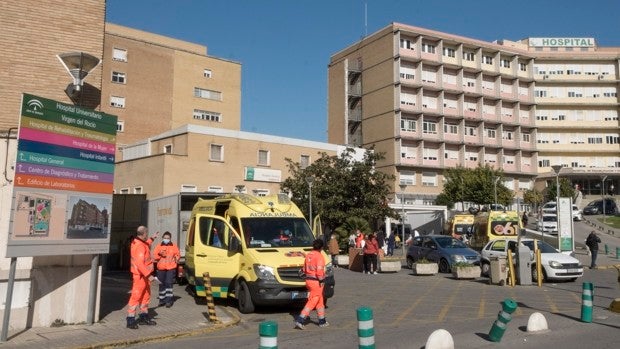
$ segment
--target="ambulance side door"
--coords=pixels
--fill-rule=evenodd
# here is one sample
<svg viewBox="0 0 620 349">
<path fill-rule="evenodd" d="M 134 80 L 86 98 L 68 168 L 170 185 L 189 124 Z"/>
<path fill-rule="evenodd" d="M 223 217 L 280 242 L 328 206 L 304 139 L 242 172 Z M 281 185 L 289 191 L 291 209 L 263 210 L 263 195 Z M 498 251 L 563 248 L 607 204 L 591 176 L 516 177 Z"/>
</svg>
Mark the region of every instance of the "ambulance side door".
<svg viewBox="0 0 620 349">
<path fill-rule="evenodd" d="M 196 278 L 201 277 L 208 272 L 210 277 L 214 297 L 219 297 L 223 298 L 227 297 L 228 292 L 233 291 L 231 283 L 238 273 L 241 254 L 240 250 L 233 250 L 229 249 L 230 240 L 235 234 L 233 230 L 230 226 L 222 217 L 207 215 L 197 215 L 194 242 L 194 262 L 196 270 Z"/>
</svg>

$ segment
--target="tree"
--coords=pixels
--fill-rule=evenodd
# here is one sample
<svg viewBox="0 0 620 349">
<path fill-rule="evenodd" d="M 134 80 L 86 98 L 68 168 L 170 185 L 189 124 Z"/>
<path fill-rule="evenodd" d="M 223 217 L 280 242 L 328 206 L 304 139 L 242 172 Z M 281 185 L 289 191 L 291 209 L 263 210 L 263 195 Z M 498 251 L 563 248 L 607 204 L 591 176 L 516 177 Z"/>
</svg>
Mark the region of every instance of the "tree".
<svg viewBox="0 0 620 349">
<path fill-rule="evenodd" d="M 544 197 L 542 193 L 533 189 L 529 189 L 524 192 L 523 196 L 524 198 L 524 202 L 529 205 L 534 209 L 535 209 L 540 205 L 543 203 Z"/>
<path fill-rule="evenodd" d="M 384 158 L 383 153 L 377 153 L 372 149 L 368 149 L 361 160 L 355 160 L 353 148 L 348 148 L 338 156 L 330 156 L 323 152 L 317 160 L 305 168 L 301 168 L 301 164 L 285 158 L 290 175 L 281 185 L 281 191 L 292 193 L 292 201 L 296 203 L 306 215 L 308 214 L 309 194 L 309 186 L 305 179 L 312 176 L 314 180 L 312 186 L 312 198 L 313 212 L 320 215 L 322 223 L 331 230 L 343 224 L 348 217 L 356 216 L 364 219 L 374 226 L 387 217 L 398 218 L 397 212 L 388 206 L 388 197 L 392 192 L 391 185 L 395 180 L 394 176 L 375 170 L 376 163 Z"/>
<path fill-rule="evenodd" d="M 465 201 L 479 205 L 486 205 L 495 202 L 495 189 L 497 192 L 497 204 L 508 205 L 513 201 L 514 192 L 504 186 L 502 180 L 504 176 L 502 170 L 496 170 L 487 165 L 479 165 L 478 167 L 471 169 L 460 167 L 446 169 L 444 173 L 446 181 L 442 192 L 438 197 L 442 203 L 451 206 L 456 202 Z M 496 178 L 499 178 L 496 187 L 495 182 Z"/>
<path fill-rule="evenodd" d="M 351 233 L 357 230 L 366 235 L 372 232 L 371 228 L 369 224 L 365 219 L 358 217 L 350 217 L 345 220 L 342 225 L 338 226 L 333 232 L 337 237 L 340 249 L 347 251 L 348 249 L 348 238 Z"/>
<path fill-rule="evenodd" d="M 573 198 L 575 194 L 575 191 L 569 179 L 565 178 L 559 178 L 560 192 L 560 197 L 568 197 Z M 546 195 L 547 197 L 547 201 L 556 201 L 556 182 L 554 179 L 548 186 Z"/>
</svg>

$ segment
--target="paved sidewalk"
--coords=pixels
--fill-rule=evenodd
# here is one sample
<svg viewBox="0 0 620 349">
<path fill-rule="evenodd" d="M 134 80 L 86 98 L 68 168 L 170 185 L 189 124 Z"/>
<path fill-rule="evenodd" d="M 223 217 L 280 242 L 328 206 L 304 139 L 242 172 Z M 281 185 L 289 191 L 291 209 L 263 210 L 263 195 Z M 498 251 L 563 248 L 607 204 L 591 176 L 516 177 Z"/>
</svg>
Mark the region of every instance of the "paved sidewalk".
<svg viewBox="0 0 620 349">
<path fill-rule="evenodd" d="M 220 324 L 209 322 L 208 309 L 205 300 L 195 298 L 186 290 L 185 286 L 175 285 L 174 290 L 176 301 L 171 308 L 157 307 L 157 285 L 153 285 L 150 313 L 156 322 L 157 326 L 141 326 L 136 330 L 126 329 L 126 304 L 129 297 L 130 283 L 129 272 L 103 273 L 100 317 L 100 321 L 91 325 L 81 324 L 56 327 L 41 327 L 18 331 L 10 331 L 7 342 L 0 344 L 1 348 L 101 348 L 118 347 L 151 341 L 161 341 L 184 336 L 208 333 L 226 327 L 236 325 L 240 319 L 225 302 L 216 301 L 216 313 Z"/>
</svg>

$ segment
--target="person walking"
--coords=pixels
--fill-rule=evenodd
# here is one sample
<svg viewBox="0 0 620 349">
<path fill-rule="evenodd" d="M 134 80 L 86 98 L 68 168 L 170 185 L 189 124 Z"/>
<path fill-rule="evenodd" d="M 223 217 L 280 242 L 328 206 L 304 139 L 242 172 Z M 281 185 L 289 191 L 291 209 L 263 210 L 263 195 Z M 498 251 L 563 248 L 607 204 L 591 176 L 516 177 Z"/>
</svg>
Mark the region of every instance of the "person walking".
<svg viewBox="0 0 620 349">
<path fill-rule="evenodd" d="M 396 235 L 395 231 L 392 231 L 387 240 L 387 256 L 393 256 L 395 245 L 395 235 Z"/>
<path fill-rule="evenodd" d="M 524 211 L 522 217 L 522 223 L 525 229 L 526 226 L 527 228 L 528 220 L 529 220 L 527 214 L 528 213 Z"/>
<path fill-rule="evenodd" d="M 153 262 L 150 252 L 150 245 L 157 237 L 157 233 L 148 239 L 148 228 L 140 225 L 137 229 L 137 235 L 133 238 L 130 248 L 130 269 L 132 276 L 132 284 L 131 295 L 128 303 L 127 318 L 127 328 L 136 329 L 141 325 L 156 325 L 156 322 L 149 317 L 148 312 L 148 306 L 151 294 L 150 289 L 150 282 L 157 279 L 152 275 L 153 271 Z M 136 320 L 136 314 L 139 309 L 139 319 Z"/>
<path fill-rule="evenodd" d="M 177 265 L 180 258 L 180 253 L 178 248 L 171 240 L 171 233 L 167 231 L 162 235 L 162 242 L 154 248 L 154 257 L 157 268 L 157 279 L 161 282 L 159 285 L 159 293 L 158 297 L 159 301 L 159 306 L 165 306 L 169 309 L 173 304 L 173 285 L 177 270 Z"/>
<path fill-rule="evenodd" d="M 369 234 L 363 249 L 364 259 L 364 274 L 377 274 L 377 259 L 379 247 L 375 237 L 373 233 Z"/>
<path fill-rule="evenodd" d="M 325 273 L 325 261 L 321 252 L 324 246 L 324 242 L 320 239 L 315 239 L 312 244 L 313 248 L 305 257 L 303 270 L 306 276 L 305 280 L 306 286 L 309 292 L 308 299 L 299 316 L 295 320 L 295 328 L 304 330 L 306 320 L 309 316 L 311 311 L 316 309 L 319 327 L 325 327 L 329 326 L 325 316 L 325 308 L 323 296 Z"/>
<path fill-rule="evenodd" d="M 588 235 L 588 236 L 586 240 L 586 244 L 590 250 L 591 254 L 591 262 L 590 269 L 594 269 L 596 266 L 596 262 L 598 251 L 598 245 L 601 241 L 594 230 Z"/>
<path fill-rule="evenodd" d="M 336 234 L 332 234 L 328 244 L 328 250 L 331 256 L 332 264 L 333 267 L 336 268 L 338 267 L 336 261 L 336 257 L 340 252 L 338 240 Z"/>
</svg>

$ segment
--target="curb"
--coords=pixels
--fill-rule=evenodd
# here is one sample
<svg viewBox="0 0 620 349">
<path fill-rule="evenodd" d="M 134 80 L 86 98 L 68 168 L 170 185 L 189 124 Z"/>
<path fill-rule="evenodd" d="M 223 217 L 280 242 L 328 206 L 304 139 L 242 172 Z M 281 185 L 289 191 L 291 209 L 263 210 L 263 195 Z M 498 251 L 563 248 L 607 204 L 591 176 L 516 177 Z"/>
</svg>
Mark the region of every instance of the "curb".
<svg viewBox="0 0 620 349">
<path fill-rule="evenodd" d="M 123 347 L 131 345 L 156 342 L 170 340 L 178 338 L 201 335 L 217 331 L 219 330 L 237 325 L 241 321 L 240 317 L 224 308 L 220 308 L 232 318 L 231 321 L 224 323 L 216 324 L 212 326 L 201 329 L 196 329 L 148 337 L 139 338 L 128 340 L 113 341 L 98 343 L 82 346 L 73 347 L 73 349 L 99 349 Z"/>
</svg>

